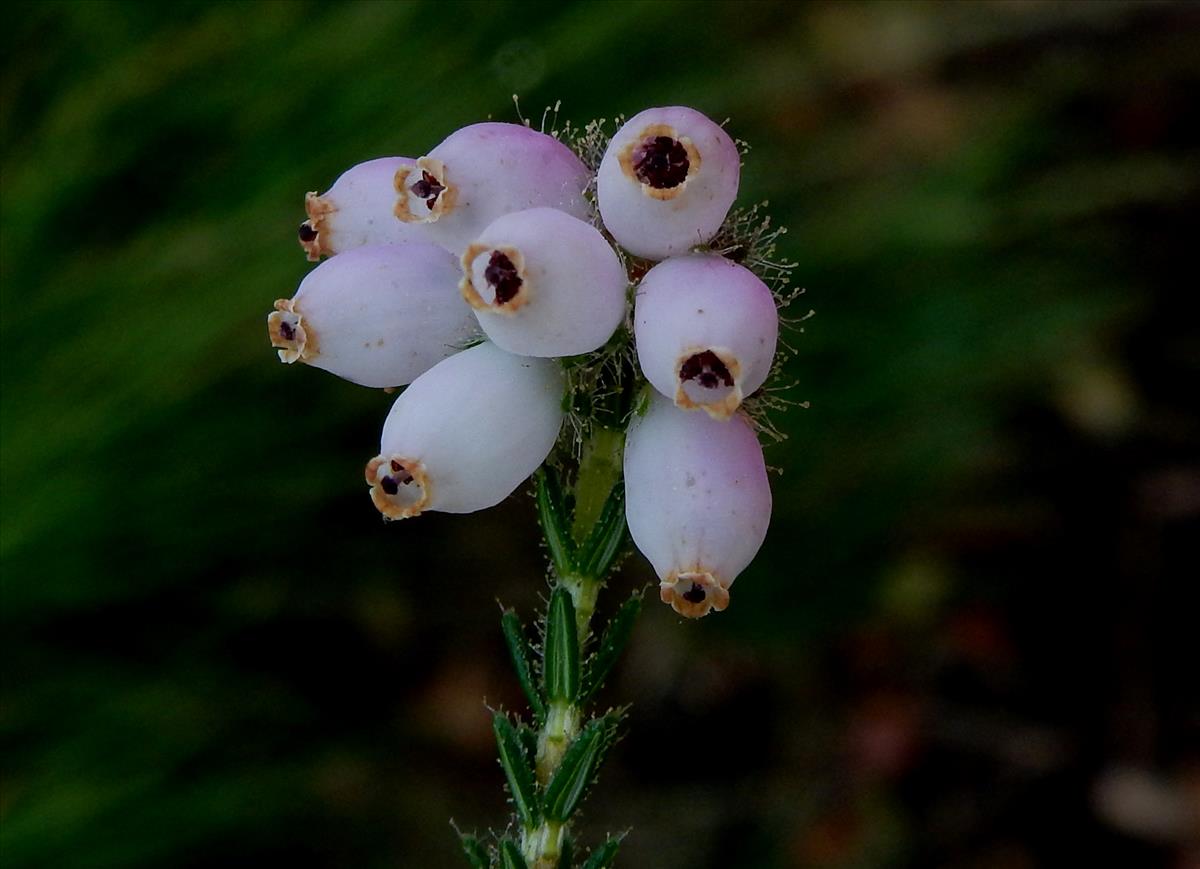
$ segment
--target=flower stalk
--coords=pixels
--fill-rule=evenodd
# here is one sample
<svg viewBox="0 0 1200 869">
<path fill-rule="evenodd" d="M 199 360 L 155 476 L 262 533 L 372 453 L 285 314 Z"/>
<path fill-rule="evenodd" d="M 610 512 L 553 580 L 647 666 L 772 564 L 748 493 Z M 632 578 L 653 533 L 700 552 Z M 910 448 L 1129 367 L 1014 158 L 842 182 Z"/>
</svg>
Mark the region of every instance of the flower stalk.
<svg viewBox="0 0 1200 869">
<path fill-rule="evenodd" d="M 613 500 L 613 495 L 621 483 L 624 431 L 596 424 L 584 445 L 574 488 L 574 505 L 571 529 L 572 540 L 587 553 L 587 542 L 599 532 L 603 539 L 619 546 L 625 535 L 605 531 L 605 525 L 611 523 L 624 525 L 623 511 L 615 510 L 613 516 L 605 516 L 605 509 Z M 578 638 L 582 645 L 589 637 L 591 618 L 613 554 L 609 553 L 594 553 L 592 558 L 584 559 L 576 570 L 558 575 L 558 581 L 571 595 L 576 614 Z"/>
<path fill-rule="evenodd" d="M 583 445 L 572 485 L 564 492 L 560 472 L 548 466 L 537 473 L 535 497 L 555 580 L 545 614 L 541 645 L 530 645 L 514 611 L 504 611 L 501 626 L 519 681 L 529 702 L 532 722 L 527 724 L 498 712 L 494 720 L 497 746 L 515 816 L 515 837 L 502 836 L 494 853 L 500 866 L 523 865 L 528 869 L 554 869 L 571 863 L 571 821 L 597 776 L 605 753 L 617 739 L 621 714 L 613 711 L 591 717 L 586 706 L 612 669 L 627 640 L 640 607 L 640 596 L 634 596 L 617 611 L 600 639 L 592 643 L 592 624 L 598 595 L 627 541 L 624 508 L 621 459 L 625 432 L 595 424 Z M 597 867 L 612 865 L 619 839 L 611 839 L 592 852 Z M 479 841 L 465 836 L 464 848 L 470 858 Z"/>
</svg>

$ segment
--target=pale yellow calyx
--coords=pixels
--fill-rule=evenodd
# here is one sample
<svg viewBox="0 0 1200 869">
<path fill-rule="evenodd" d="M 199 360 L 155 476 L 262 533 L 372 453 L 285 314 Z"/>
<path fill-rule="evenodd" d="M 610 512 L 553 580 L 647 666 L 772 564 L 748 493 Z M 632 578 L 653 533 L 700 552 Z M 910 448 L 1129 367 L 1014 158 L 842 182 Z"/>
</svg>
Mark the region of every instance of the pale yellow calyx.
<svg viewBox="0 0 1200 869">
<path fill-rule="evenodd" d="M 365 474 L 372 501 L 387 521 L 409 518 L 419 515 L 428 504 L 431 492 L 428 475 L 420 461 L 398 455 L 378 455 L 366 465 Z"/>
<path fill-rule="evenodd" d="M 506 245 L 492 246 L 476 242 L 468 246 L 462 257 L 463 277 L 460 282 L 460 291 L 465 301 L 476 310 L 511 315 L 530 302 L 533 291 L 526 268 L 525 258 L 518 248 Z"/>
<path fill-rule="evenodd" d="M 337 210 L 329 200 L 312 191 L 307 193 L 305 199 L 305 207 L 308 218 L 300 227 L 299 241 L 306 254 L 309 261 L 317 261 L 323 256 L 333 255 L 327 240 L 329 236 L 327 218 Z"/>
<path fill-rule="evenodd" d="M 279 361 L 289 364 L 299 361 L 306 362 L 316 357 L 317 349 L 315 337 L 310 330 L 304 326 L 301 314 L 295 310 L 292 299 L 278 299 L 274 304 L 275 309 L 268 317 L 268 331 L 272 346 L 278 349 Z"/>
<path fill-rule="evenodd" d="M 394 175 L 394 186 L 398 195 L 394 210 L 395 217 L 406 223 L 432 223 L 450 213 L 456 204 L 457 188 L 447 180 L 446 168 L 441 161 L 427 157 L 421 157 L 412 165 L 401 166 Z"/>
<path fill-rule="evenodd" d="M 673 572 L 660 582 L 660 599 L 671 606 L 677 614 L 690 618 L 700 618 L 712 611 L 722 611 L 728 606 L 730 597 L 729 592 L 714 576 L 711 572 L 701 569 Z"/>
<path fill-rule="evenodd" d="M 677 357 L 675 365 L 677 386 L 674 401 L 677 407 L 690 410 L 701 409 L 717 420 L 728 420 L 739 407 L 743 397 L 741 386 L 741 365 L 737 357 L 729 349 L 693 346 L 686 349 Z"/>
<path fill-rule="evenodd" d="M 700 169 L 701 155 L 690 137 L 680 136 L 672 126 L 665 124 L 650 124 L 630 140 L 617 155 L 619 164 L 626 177 L 639 184 L 642 194 L 660 201 L 672 200 L 683 193 L 688 183 Z M 659 138 L 667 138 L 682 149 L 687 161 L 686 171 L 682 178 L 668 177 L 656 183 L 648 182 L 645 166 L 639 172 L 639 167 L 645 156 L 646 149 Z M 666 172 L 667 176 L 674 176 L 673 172 Z"/>
</svg>

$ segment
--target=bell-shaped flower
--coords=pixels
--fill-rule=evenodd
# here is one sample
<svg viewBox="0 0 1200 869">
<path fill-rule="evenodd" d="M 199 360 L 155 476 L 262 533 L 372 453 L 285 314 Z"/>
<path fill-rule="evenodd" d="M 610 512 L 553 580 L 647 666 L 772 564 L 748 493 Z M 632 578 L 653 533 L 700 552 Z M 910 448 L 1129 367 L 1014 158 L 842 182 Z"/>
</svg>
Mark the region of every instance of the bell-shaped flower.
<svg viewBox="0 0 1200 869">
<path fill-rule="evenodd" d="M 695 618 L 728 606 L 730 585 L 755 556 L 765 537 L 770 518 L 772 500 L 762 450 L 752 428 L 740 414 L 725 422 L 677 408 L 670 401 L 652 392 L 646 414 L 634 419 L 628 431 L 624 457 L 627 523 L 634 543 L 652 564 L 660 580 L 660 598 L 682 615 Z"/>
<path fill-rule="evenodd" d="M 478 332 L 476 321 L 456 288 L 461 272 L 455 257 L 431 242 L 359 246 L 322 262 L 304 278 L 292 299 L 279 299 L 268 319 L 269 336 L 284 363 L 300 361 L 362 385 L 378 388 L 405 385 L 443 359 L 457 352 Z"/>
<path fill-rule="evenodd" d="M 592 178 L 587 168 L 567 145 L 550 136 L 519 124 L 485 122 L 458 129 L 425 156 L 399 167 L 394 175 L 394 214 L 405 223 L 423 225 L 430 239 L 459 255 L 499 216 L 515 211 L 544 206 L 558 209 L 585 220 L 592 210 L 583 193 Z"/>
<path fill-rule="evenodd" d="M 466 514 L 495 505 L 514 491 L 547 458 L 562 426 L 564 379 L 560 368 L 554 361 L 513 355 L 485 342 L 444 360 L 419 377 L 397 398 L 384 424 L 379 454 L 367 464 L 365 474 L 373 503 L 387 519 L 410 518 L 428 510 Z"/>
<path fill-rule="evenodd" d="M 749 270 L 716 254 L 694 254 L 665 260 L 649 270 L 638 287 L 635 298 L 634 327 L 639 364 L 651 385 L 681 408 L 702 409 L 715 419 L 728 419 L 744 398 L 759 388 L 770 373 L 778 336 L 778 312 L 771 290 Z"/>
<path fill-rule="evenodd" d="M 678 255 L 709 241 L 716 234 L 738 194 L 741 158 L 735 142 L 721 127 L 695 109 L 675 106 L 646 109 L 628 120 L 612 137 L 597 173 L 597 203 L 606 228 L 619 244 L 635 255 L 656 260 Z"/>
<path fill-rule="evenodd" d="M 500 347 L 514 353 L 542 357 L 579 355 L 603 346 L 625 317 L 627 279 L 619 258 L 600 232 L 591 225 L 556 209 L 543 207 L 505 214 L 491 223 L 463 255 L 462 295 L 475 311 L 484 333 Z"/>
<path fill-rule="evenodd" d="M 427 240 L 423 231 L 419 226 L 402 222 L 394 214 L 395 195 L 393 181 L 397 168 L 415 162 L 407 157 L 383 157 L 358 164 L 345 171 L 323 195 L 312 191 L 306 195 L 305 206 L 308 217 L 300 226 L 298 236 L 310 262 L 365 245 Z"/>
</svg>

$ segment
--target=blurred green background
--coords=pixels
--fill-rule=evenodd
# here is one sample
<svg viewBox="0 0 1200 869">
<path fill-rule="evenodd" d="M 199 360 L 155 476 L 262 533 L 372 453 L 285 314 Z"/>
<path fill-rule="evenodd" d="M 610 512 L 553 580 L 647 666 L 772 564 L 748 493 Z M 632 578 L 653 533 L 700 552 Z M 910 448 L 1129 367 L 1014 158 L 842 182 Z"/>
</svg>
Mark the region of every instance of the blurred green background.
<svg viewBox="0 0 1200 869">
<path fill-rule="evenodd" d="M 1200 161 L 1200 6 L 1180 3 L 664 3 L 19 3 L 4 16 L 2 89 L 3 755 L 0 856 L 6 867 L 458 866 L 449 820 L 480 829 L 506 816 L 485 706 L 521 703 L 499 639 L 497 599 L 531 613 L 543 591 L 544 564 L 527 495 L 481 514 L 383 526 L 360 479 L 390 399 L 308 368 L 280 366 L 266 342 L 264 315 L 309 269 L 295 241 L 304 196 L 366 157 L 423 153 L 461 124 L 513 117 L 512 92 L 534 118 L 556 99 L 576 123 L 676 102 L 701 108 L 749 143 L 741 202 L 769 199 L 806 294 L 792 310 L 818 312 L 793 338 L 792 397 L 812 403 L 782 420 L 790 440 L 769 450 L 777 507 L 769 540 L 722 615 L 685 624 L 655 602 L 605 700 L 633 703 L 630 727 L 584 811 L 585 838 L 631 827 L 620 864 L 629 867 L 1200 866 L 1200 704 L 1194 587 L 1200 506 L 1200 332 L 1194 312 Z M 627 562 L 609 602 L 653 578 L 637 555 Z"/>
</svg>

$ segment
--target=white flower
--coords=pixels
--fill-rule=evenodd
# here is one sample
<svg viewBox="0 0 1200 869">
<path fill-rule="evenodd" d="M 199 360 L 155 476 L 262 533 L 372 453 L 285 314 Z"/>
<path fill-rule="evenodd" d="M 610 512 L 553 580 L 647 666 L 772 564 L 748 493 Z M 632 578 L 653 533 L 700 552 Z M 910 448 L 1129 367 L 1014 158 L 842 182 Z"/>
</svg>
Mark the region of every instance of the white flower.
<svg viewBox="0 0 1200 869">
<path fill-rule="evenodd" d="M 396 400 L 383 427 L 380 452 L 365 468 L 373 502 L 387 519 L 409 518 L 428 510 L 465 514 L 493 506 L 513 492 L 546 459 L 557 438 L 562 422 L 563 377 L 559 366 L 550 360 L 516 356 L 485 342 L 442 361 L 414 381 Z"/>
<path fill-rule="evenodd" d="M 660 580 L 660 597 L 684 617 L 700 617 L 712 610 L 722 611 L 729 603 L 729 587 L 754 557 L 763 542 L 770 519 L 772 501 L 762 450 L 752 429 L 740 415 L 725 422 L 682 410 L 655 393 L 644 416 L 634 419 L 628 432 L 624 458 L 627 524 L 636 546 L 651 562 Z"/>
<path fill-rule="evenodd" d="M 737 195 L 740 172 L 740 155 L 735 143 L 721 127 L 692 108 L 677 107 L 649 108 L 631 118 L 617 131 L 607 148 L 597 174 L 597 200 L 604 224 L 619 244 L 636 255 L 656 260 L 685 253 L 693 247 L 708 242 L 718 231 Z"/>
<path fill-rule="evenodd" d="M 395 197 L 392 182 L 398 167 L 415 162 L 409 157 L 383 157 L 358 164 L 344 172 L 324 194 L 308 193 L 304 202 L 308 218 L 299 228 L 299 240 L 310 261 L 318 261 L 322 255 L 329 256 L 368 244 L 383 244 L 427 240 L 422 227 L 397 221 L 393 212 Z"/>
<path fill-rule="evenodd" d="M 369 387 L 409 386 L 395 401 L 384 423 L 379 454 L 365 466 L 372 501 L 387 519 L 408 518 L 429 510 L 464 514 L 493 506 L 509 495 L 549 457 L 563 428 L 564 408 L 604 407 L 634 379 L 632 353 L 650 386 L 648 409 L 630 421 L 624 447 L 625 509 L 629 532 L 660 578 L 660 597 L 682 615 L 696 618 L 728 606 L 730 585 L 757 554 L 770 521 L 771 495 L 761 447 L 741 405 L 771 374 L 780 323 L 773 293 L 753 272 L 699 246 L 707 245 L 723 224 L 739 188 L 740 152 L 728 133 L 704 115 L 685 106 L 646 109 L 623 124 L 608 144 L 595 177 L 567 144 L 521 124 L 481 123 L 458 129 L 420 159 L 393 157 L 367 161 L 346 171 L 324 195 L 309 194 L 299 237 L 310 259 L 331 256 L 305 277 L 293 298 L 279 300 L 268 321 L 271 338 L 283 362 L 302 361 Z M 629 308 L 631 273 L 609 237 L 632 255 L 660 261 L 641 276 Z M 564 395 L 569 368 L 572 384 L 597 384 L 597 396 Z M 585 194 L 594 184 L 601 227 Z M 481 328 L 489 341 L 460 351 Z"/>
<path fill-rule="evenodd" d="M 618 257 L 599 231 L 589 224 L 552 208 L 537 208 L 507 214 L 496 219 L 464 253 L 461 289 L 465 299 L 474 308 L 481 327 L 492 341 L 510 352 L 534 356 L 569 356 L 590 352 L 604 344 L 624 319 L 628 279 Z"/>
<path fill-rule="evenodd" d="M 440 360 L 458 351 L 477 330 L 470 310 L 456 291 L 460 272 L 455 257 L 431 242 L 359 246 L 326 260 L 306 276 L 292 299 L 279 299 L 267 320 L 271 339 L 284 363 L 301 361 L 361 385 L 379 387 L 406 385 Z"/>
<path fill-rule="evenodd" d="M 410 164 L 400 166 L 394 175 L 395 215 L 406 223 L 424 225 L 429 238 L 459 255 L 495 218 L 507 213 L 542 206 L 553 207 L 585 220 L 592 210 L 583 195 L 591 174 L 570 148 L 550 136 L 521 125 L 489 122 L 470 125 L 454 132 L 428 154 Z"/>
<path fill-rule="evenodd" d="M 727 419 L 739 406 L 743 397 L 761 387 L 770 372 L 778 336 L 778 312 L 770 289 L 749 270 L 716 254 L 695 254 L 666 260 L 651 268 L 638 287 L 635 301 L 634 324 L 639 365 L 651 384 L 681 408 L 701 408 L 716 419 Z"/>
</svg>

